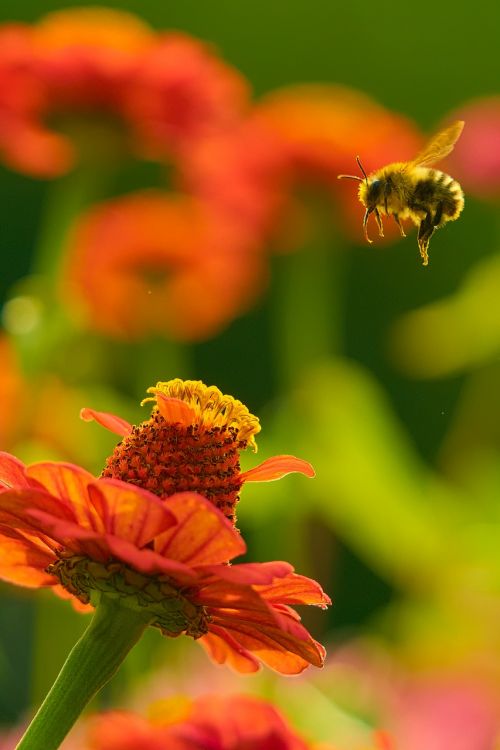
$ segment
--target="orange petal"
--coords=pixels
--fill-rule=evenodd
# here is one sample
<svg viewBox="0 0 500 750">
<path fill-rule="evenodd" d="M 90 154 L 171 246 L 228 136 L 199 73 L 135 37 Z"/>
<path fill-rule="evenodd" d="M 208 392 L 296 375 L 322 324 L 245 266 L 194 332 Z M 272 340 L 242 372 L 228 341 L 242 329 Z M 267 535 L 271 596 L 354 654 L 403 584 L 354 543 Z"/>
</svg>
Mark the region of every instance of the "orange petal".
<svg viewBox="0 0 500 750">
<path fill-rule="evenodd" d="M 178 423 L 187 426 L 192 424 L 196 419 L 196 413 L 187 403 L 180 399 L 173 397 L 168 397 L 156 390 L 155 395 L 159 411 L 168 423 L 173 424 Z"/>
<path fill-rule="evenodd" d="M 211 566 L 203 566 L 203 574 L 211 573 L 217 576 L 217 578 L 236 583 L 250 585 L 255 585 L 259 584 L 263 586 L 270 584 L 276 579 L 286 578 L 291 573 L 293 573 L 293 567 L 287 562 L 276 561 L 265 563 L 247 563 L 228 566 L 215 565 Z"/>
<path fill-rule="evenodd" d="M 227 662 L 236 671 L 242 673 L 253 673 L 259 670 L 260 666 L 256 658 L 249 652 L 228 633 L 222 627 L 209 625 L 209 632 L 197 641 L 205 648 L 212 660 L 219 664 L 223 664 Z"/>
<path fill-rule="evenodd" d="M 296 472 L 301 473 L 310 478 L 315 477 L 315 472 L 311 464 L 304 460 L 290 455 L 279 455 L 268 459 L 248 471 L 241 474 L 241 478 L 243 482 L 252 481 L 272 481 L 277 480 L 290 473 Z"/>
<path fill-rule="evenodd" d="M 0 579 L 19 585 L 34 588 L 52 585 L 58 580 L 44 571 L 47 566 L 56 558 L 48 549 L 44 550 L 21 536 L 4 529 L 0 529 Z"/>
<path fill-rule="evenodd" d="M 88 497 L 88 486 L 96 480 L 94 476 L 80 467 L 69 463 L 41 462 L 29 466 L 26 471 L 28 477 L 37 481 L 52 495 L 67 502 L 74 512 L 76 521 L 84 528 L 96 531 L 104 531 L 103 523 Z"/>
<path fill-rule="evenodd" d="M 29 483 L 26 478 L 25 473 L 25 466 L 20 460 L 8 453 L 0 451 L 0 492 L 4 488 L 20 488 L 29 486 Z"/>
<path fill-rule="evenodd" d="M 106 561 L 109 557 L 109 551 L 101 535 L 97 532 L 85 528 L 71 521 L 64 520 L 60 517 L 36 508 L 29 510 L 29 516 L 33 518 L 41 532 L 57 542 L 65 548 L 75 553 L 84 555 L 101 562 Z"/>
<path fill-rule="evenodd" d="M 113 479 L 102 479 L 97 481 L 93 479 L 93 483 L 89 485 L 88 490 L 90 500 L 98 515 L 105 532 L 129 542 L 140 548 L 146 545 L 155 537 L 178 522 L 174 515 L 158 497 L 147 491 L 122 481 Z"/>
<path fill-rule="evenodd" d="M 320 585 L 315 581 L 304 576 L 293 573 L 268 585 L 258 585 L 256 587 L 262 597 L 267 601 L 272 603 L 289 604 L 302 604 L 315 605 L 325 608 L 331 604 L 331 599 L 322 589 Z"/>
<path fill-rule="evenodd" d="M 214 625 L 222 624 L 226 632 L 230 634 L 237 643 L 271 668 L 283 674 L 300 674 L 310 663 L 319 667 L 323 665 L 324 657 L 324 651 L 310 636 L 305 640 L 287 632 L 278 626 L 272 626 L 268 624 L 258 625 L 235 621 L 231 622 L 220 621 L 214 616 L 213 621 Z"/>
<path fill-rule="evenodd" d="M 107 534 L 104 541 L 111 555 L 121 560 L 140 572 L 149 575 L 163 574 L 169 576 L 178 582 L 192 585 L 197 580 L 197 576 L 196 572 L 186 565 L 177 561 L 164 558 L 152 550 L 147 548 L 140 549 L 136 546 L 122 539 Z"/>
<path fill-rule="evenodd" d="M 202 496 L 191 492 L 184 492 L 175 494 L 163 501 L 177 518 L 177 525 L 169 529 L 155 540 L 155 551 L 164 556 L 194 566 L 225 562 L 246 551 L 246 546 L 242 538 L 221 512 Z"/>
<path fill-rule="evenodd" d="M 131 433 L 132 429 L 132 425 L 125 420 L 115 415 L 105 412 L 96 411 L 89 408 L 83 408 L 80 412 L 80 417 L 85 421 L 95 421 L 102 426 L 114 433 L 123 437 Z"/>
<path fill-rule="evenodd" d="M 39 526 L 33 514 L 38 508 L 61 519 L 72 521 L 76 520 L 72 510 L 60 500 L 51 496 L 47 492 L 31 487 L 18 490 L 6 490 L 0 494 L 0 523 L 10 528 L 27 530 L 32 533 L 39 530 Z"/>
<path fill-rule="evenodd" d="M 275 619 L 273 609 L 251 586 L 231 583 L 227 581 L 216 581 L 200 588 L 202 589 L 192 595 L 197 604 L 219 611 L 223 611 L 227 617 L 229 612 L 238 618 L 243 617 L 253 619 L 257 618 L 259 622 L 264 621 L 271 621 Z"/>
</svg>

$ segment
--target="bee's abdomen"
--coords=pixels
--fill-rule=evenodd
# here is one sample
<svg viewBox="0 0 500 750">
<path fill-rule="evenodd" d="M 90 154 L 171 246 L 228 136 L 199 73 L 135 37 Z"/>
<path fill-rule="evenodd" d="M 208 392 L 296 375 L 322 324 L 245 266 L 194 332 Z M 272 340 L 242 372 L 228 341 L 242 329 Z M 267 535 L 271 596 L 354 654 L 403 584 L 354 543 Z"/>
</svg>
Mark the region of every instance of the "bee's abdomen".
<svg viewBox="0 0 500 750">
<path fill-rule="evenodd" d="M 428 175 L 418 180 L 415 186 L 413 196 L 413 202 L 416 207 L 424 207 L 432 213 L 438 213 L 439 217 L 436 226 L 457 218 L 460 214 L 464 205 L 464 197 L 463 192 L 459 183 L 446 173 L 436 170 L 429 170 Z"/>
</svg>

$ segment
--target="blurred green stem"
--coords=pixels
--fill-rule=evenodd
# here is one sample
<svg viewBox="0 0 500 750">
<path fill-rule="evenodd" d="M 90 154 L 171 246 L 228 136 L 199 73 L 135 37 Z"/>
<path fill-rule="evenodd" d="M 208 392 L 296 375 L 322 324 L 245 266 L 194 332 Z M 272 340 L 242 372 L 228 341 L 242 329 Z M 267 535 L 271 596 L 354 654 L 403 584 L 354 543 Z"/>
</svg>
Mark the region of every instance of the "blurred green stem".
<svg viewBox="0 0 500 750">
<path fill-rule="evenodd" d="M 47 199 L 32 267 L 33 274 L 42 274 L 54 284 L 61 265 L 62 254 L 71 225 L 81 212 L 93 199 L 97 198 L 102 194 L 103 186 L 109 178 L 108 169 L 98 169 L 94 163 L 80 166 L 52 183 L 48 191 Z"/>
<path fill-rule="evenodd" d="M 312 364 L 338 350 L 340 344 L 339 311 L 338 252 L 332 241 L 332 231 L 325 228 L 320 217 L 313 240 L 307 246 L 283 258 L 277 276 L 273 310 L 274 322 L 274 337 L 273 346 L 276 353 L 276 365 L 280 384 L 288 389 L 300 381 Z"/>
<path fill-rule="evenodd" d="M 128 653 L 139 639 L 148 624 L 147 613 L 131 609 L 120 604 L 119 600 L 102 596 L 90 625 L 70 653 L 48 695 L 15 750 L 56 750 L 60 745 L 88 703 L 94 696 L 113 676 Z"/>
<path fill-rule="evenodd" d="M 304 381 L 311 366 L 338 351 L 340 344 L 340 310 L 339 255 L 331 225 L 331 219 L 321 207 L 314 206 L 314 232 L 306 246 L 283 258 L 276 275 L 273 311 L 275 366 L 278 377 L 279 391 L 288 394 L 300 383 Z M 282 554 L 292 561 L 305 574 L 317 576 L 326 580 L 326 574 L 318 573 L 316 559 L 312 553 L 308 517 L 307 487 L 301 486 L 301 497 L 280 521 Z M 275 542 L 271 538 L 263 539 L 262 553 L 266 552 L 266 546 L 274 547 Z M 267 536 L 265 529 L 261 529 L 263 538 Z"/>
</svg>

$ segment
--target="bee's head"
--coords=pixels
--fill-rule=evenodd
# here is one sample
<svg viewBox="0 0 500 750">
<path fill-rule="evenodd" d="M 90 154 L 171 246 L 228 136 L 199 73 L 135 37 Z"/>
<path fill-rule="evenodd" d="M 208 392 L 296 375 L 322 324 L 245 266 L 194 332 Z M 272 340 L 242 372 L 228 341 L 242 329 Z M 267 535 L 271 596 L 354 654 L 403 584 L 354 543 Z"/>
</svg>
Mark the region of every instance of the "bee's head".
<svg viewBox="0 0 500 750">
<path fill-rule="evenodd" d="M 365 237 L 371 243 L 367 233 L 367 224 L 370 214 L 374 213 L 379 229 L 380 236 L 383 236 L 383 229 L 381 220 L 377 206 L 380 205 L 382 195 L 384 191 L 382 181 L 375 175 L 369 179 L 361 163 L 359 156 L 357 156 L 356 161 L 363 175 L 363 178 L 355 175 L 338 175 L 338 178 L 347 178 L 356 180 L 360 183 L 358 191 L 359 199 L 366 209 L 363 221 L 363 226 Z"/>
<path fill-rule="evenodd" d="M 380 198 L 382 192 L 380 179 L 373 177 L 368 177 L 361 163 L 359 156 L 357 156 L 356 161 L 362 173 L 363 177 L 352 175 L 339 175 L 338 178 L 341 179 L 346 178 L 355 180 L 360 182 L 358 193 L 360 200 L 366 208 L 374 210 Z"/>
<path fill-rule="evenodd" d="M 383 192 L 382 183 L 380 179 L 376 178 L 368 179 L 360 181 L 358 192 L 360 200 L 366 208 L 373 210 L 380 204 Z"/>
</svg>

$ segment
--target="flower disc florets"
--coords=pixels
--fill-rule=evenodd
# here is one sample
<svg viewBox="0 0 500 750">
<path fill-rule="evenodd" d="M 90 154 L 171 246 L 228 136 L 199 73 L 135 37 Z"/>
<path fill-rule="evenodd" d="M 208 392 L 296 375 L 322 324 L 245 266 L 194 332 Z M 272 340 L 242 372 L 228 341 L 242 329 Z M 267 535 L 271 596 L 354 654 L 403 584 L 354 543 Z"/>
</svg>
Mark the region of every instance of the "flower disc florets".
<svg viewBox="0 0 500 750">
<path fill-rule="evenodd" d="M 207 386 L 199 381 L 176 380 L 161 382 L 147 391 L 153 395 L 142 402 L 155 402 L 151 418 L 132 429 L 124 438 L 107 461 L 101 476 L 117 478 L 148 490 L 161 497 L 167 497 L 177 492 L 197 491 L 211 501 L 232 522 L 235 518 L 234 510 L 243 481 L 238 454 L 249 446 L 256 451 L 255 434 L 261 430 L 259 422 L 240 401 L 223 394 L 214 386 Z"/>
</svg>

